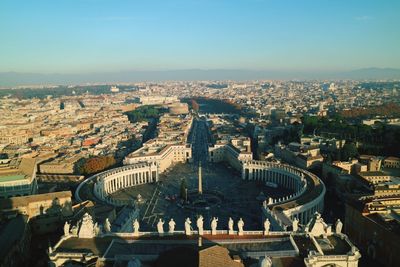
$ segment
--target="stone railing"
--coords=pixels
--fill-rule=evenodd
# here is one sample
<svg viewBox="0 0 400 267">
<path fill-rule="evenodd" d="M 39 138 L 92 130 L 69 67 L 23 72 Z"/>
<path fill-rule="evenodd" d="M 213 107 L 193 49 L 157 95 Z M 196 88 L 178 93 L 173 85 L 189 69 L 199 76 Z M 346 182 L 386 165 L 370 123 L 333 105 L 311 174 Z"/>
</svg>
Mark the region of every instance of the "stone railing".
<svg viewBox="0 0 400 267">
<path fill-rule="evenodd" d="M 106 233 L 101 234 L 100 237 L 112 236 L 121 237 L 126 237 L 128 238 L 144 236 L 167 236 L 182 235 L 186 235 L 185 231 L 178 230 L 171 233 L 167 232 L 161 233 L 154 231 L 139 232 L 138 234 L 130 233 L 116 233 L 112 232 Z M 238 236 L 239 232 L 237 230 L 233 231 L 229 234 L 229 230 L 216 230 L 215 235 L 214 235 L 217 239 L 218 235 Z M 270 231 L 267 236 L 286 236 L 291 234 L 293 232 L 287 231 Z M 264 234 L 264 231 L 243 231 L 243 236 L 259 236 Z M 198 230 L 193 230 L 190 232 L 190 236 L 198 236 Z M 212 230 L 203 230 L 203 235 L 212 235 Z M 240 239 L 225 239 L 230 241 L 235 241 L 244 242 Z M 275 239 L 268 239 L 271 241 L 275 241 Z"/>
</svg>

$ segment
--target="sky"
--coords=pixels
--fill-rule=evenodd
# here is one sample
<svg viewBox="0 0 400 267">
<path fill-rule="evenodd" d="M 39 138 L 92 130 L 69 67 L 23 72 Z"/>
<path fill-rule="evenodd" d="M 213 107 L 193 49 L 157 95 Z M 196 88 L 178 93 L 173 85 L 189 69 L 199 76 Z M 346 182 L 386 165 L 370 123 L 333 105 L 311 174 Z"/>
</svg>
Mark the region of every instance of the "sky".
<svg viewBox="0 0 400 267">
<path fill-rule="evenodd" d="M 227 69 L 298 71 L 334 71 L 373 67 L 400 68 L 400 1 L 396 0 L 206 0 L 133 0 L 129 1 L 109 0 L 25 0 L 0 0 L 0 72 L 58 73 L 113 72 L 135 70 Z"/>
</svg>

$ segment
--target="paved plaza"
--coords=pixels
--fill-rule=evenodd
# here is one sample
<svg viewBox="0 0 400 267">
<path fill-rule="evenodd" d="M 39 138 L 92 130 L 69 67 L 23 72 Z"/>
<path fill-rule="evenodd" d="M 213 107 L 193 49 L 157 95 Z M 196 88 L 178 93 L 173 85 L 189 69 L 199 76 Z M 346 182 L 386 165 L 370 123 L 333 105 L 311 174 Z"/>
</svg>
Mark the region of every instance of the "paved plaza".
<svg viewBox="0 0 400 267">
<path fill-rule="evenodd" d="M 240 218 L 243 218 L 245 225 L 245 230 L 257 230 L 262 229 L 261 218 L 261 209 L 262 201 L 259 197 L 261 192 L 267 197 L 271 197 L 275 198 L 287 195 L 289 191 L 283 188 L 272 188 L 253 181 L 246 181 L 242 180 L 238 172 L 223 163 L 219 164 L 209 163 L 203 165 L 203 189 L 205 192 L 210 191 L 215 191 L 219 192 L 222 200 L 219 204 L 199 212 L 183 207 L 183 199 L 180 198 L 180 190 L 182 178 L 186 180 L 189 191 L 196 191 L 198 184 L 198 166 L 189 162 L 188 164 L 178 164 L 168 171 L 162 174 L 158 183 L 146 184 L 124 189 L 112 195 L 113 198 L 124 200 L 131 199 L 136 199 L 139 193 L 144 200 L 139 205 L 141 212 L 141 228 L 144 230 L 155 230 L 157 221 L 161 218 L 166 222 L 165 227 L 167 229 L 167 222 L 172 218 L 177 222 L 176 229 L 183 230 L 183 224 L 186 217 L 190 217 L 194 228 L 197 216 L 201 214 L 204 218 L 204 223 L 205 229 L 210 229 L 210 222 L 214 216 L 219 218 L 218 225 L 218 229 L 227 229 L 227 222 L 230 216 L 236 221 Z"/>
</svg>

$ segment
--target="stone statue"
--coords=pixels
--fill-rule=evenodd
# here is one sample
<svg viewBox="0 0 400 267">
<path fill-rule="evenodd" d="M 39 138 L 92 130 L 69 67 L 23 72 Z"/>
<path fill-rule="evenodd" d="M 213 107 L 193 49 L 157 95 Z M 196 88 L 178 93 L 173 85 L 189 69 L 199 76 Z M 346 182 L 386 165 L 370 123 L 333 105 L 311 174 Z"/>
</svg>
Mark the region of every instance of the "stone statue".
<svg viewBox="0 0 400 267">
<path fill-rule="evenodd" d="M 264 221 L 264 235 L 268 235 L 270 230 L 270 224 L 271 224 L 268 218 Z"/>
<path fill-rule="evenodd" d="M 292 230 L 293 232 L 297 232 L 298 230 L 298 226 L 299 222 L 297 218 L 298 217 L 295 217 L 292 223 Z"/>
<path fill-rule="evenodd" d="M 197 220 L 196 223 L 198 229 L 198 233 L 199 235 L 203 235 L 203 217 L 204 216 L 200 215 Z"/>
<path fill-rule="evenodd" d="M 211 234 L 214 235 L 216 234 L 217 226 L 218 218 L 214 217 L 213 218 L 213 219 L 211 223 Z"/>
<path fill-rule="evenodd" d="M 133 231 L 134 235 L 138 235 L 139 233 L 139 229 L 140 225 L 138 220 L 136 218 L 133 222 Z"/>
<path fill-rule="evenodd" d="M 329 225 L 328 226 L 326 229 L 326 236 L 328 236 L 332 235 L 332 227 L 333 226 Z"/>
<path fill-rule="evenodd" d="M 94 226 L 94 234 L 95 236 L 99 236 L 101 233 L 101 229 L 98 223 L 96 222 Z"/>
<path fill-rule="evenodd" d="M 233 234 L 233 233 L 234 229 L 233 231 L 234 222 L 232 218 L 230 217 L 229 216 L 228 225 L 228 234 Z"/>
<path fill-rule="evenodd" d="M 185 221 L 185 234 L 187 235 L 191 235 L 191 223 L 190 218 L 187 218 Z"/>
<path fill-rule="evenodd" d="M 259 262 L 258 266 L 261 267 L 270 267 L 272 266 L 272 262 L 271 258 L 267 257 L 261 257 L 259 258 Z"/>
<path fill-rule="evenodd" d="M 78 232 L 78 237 L 81 238 L 93 238 L 94 236 L 94 225 L 93 220 L 90 214 L 86 213 L 85 213 L 83 217 L 78 224 L 79 225 L 80 225 Z"/>
<path fill-rule="evenodd" d="M 163 234 L 164 232 L 163 226 L 164 222 L 160 217 L 159 220 L 157 224 L 157 230 L 159 234 Z"/>
<path fill-rule="evenodd" d="M 317 211 L 311 221 L 306 225 L 309 226 L 309 233 L 313 235 L 314 236 L 327 236 L 329 227 L 324 221 L 320 214 Z"/>
<path fill-rule="evenodd" d="M 169 225 L 169 233 L 174 233 L 176 223 L 175 222 L 173 219 L 174 218 L 171 218 L 168 225 Z"/>
<path fill-rule="evenodd" d="M 70 230 L 71 234 L 73 235 L 77 235 L 78 233 L 78 227 L 76 224 L 74 227 L 73 225 L 71 229 Z"/>
<path fill-rule="evenodd" d="M 335 230 L 337 234 L 340 234 L 342 230 L 343 226 L 343 224 L 339 218 L 336 223 Z"/>
<path fill-rule="evenodd" d="M 111 232 L 111 224 L 109 220 L 109 218 L 106 218 L 104 225 L 104 229 L 106 233 Z"/>
<path fill-rule="evenodd" d="M 243 222 L 242 218 L 240 218 L 237 224 L 238 228 L 238 233 L 239 235 L 243 235 L 244 220 Z"/>
<path fill-rule="evenodd" d="M 66 221 L 64 225 L 64 236 L 68 236 L 70 233 L 70 224 Z"/>
</svg>

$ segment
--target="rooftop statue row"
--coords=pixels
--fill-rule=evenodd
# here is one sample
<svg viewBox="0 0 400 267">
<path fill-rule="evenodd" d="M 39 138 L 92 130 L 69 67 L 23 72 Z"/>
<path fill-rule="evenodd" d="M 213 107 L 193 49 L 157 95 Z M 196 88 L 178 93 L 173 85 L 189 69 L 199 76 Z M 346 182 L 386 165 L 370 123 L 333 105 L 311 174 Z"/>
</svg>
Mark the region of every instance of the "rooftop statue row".
<svg viewBox="0 0 400 267">
<path fill-rule="evenodd" d="M 107 218 L 102 226 L 94 222 L 90 214 L 86 213 L 78 223 L 72 229 L 68 222 L 65 222 L 64 229 L 64 236 L 76 235 L 80 238 L 90 238 L 111 232 L 111 223 Z M 304 226 L 304 232 L 317 236 L 323 235 L 324 236 L 328 236 L 332 234 L 332 226 L 325 223 L 323 219 L 319 213 L 315 213 L 315 214 L 308 224 Z M 190 235 L 197 232 L 198 236 L 204 234 L 204 219 L 202 215 L 197 218 L 196 223 L 197 231 L 194 232 L 190 218 L 186 218 L 184 225 L 184 231 L 185 235 Z M 230 217 L 228 221 L 228 229 L 227 234 L 231 235 L 236 234 L 241 235 L 245 234 L 244 228 L 245 224 L 241 217 L 237 222 L 237 231 L 234 230 L 234 220 Z M 140 222 L 135 218 L 132 223 L 132 227 L 134 236 L 140 236 Z M 271 230 L 271 221 L 267 218 L 263 224 L 263 233 L 265 236 L 270 234 Z M 218 220 L 217 216 L 212 218 L 211 225 L 211 235 L 217 235 Z M 179 233 L 175 231 L 176 223 L 172 217 L 168 223 L 168 234 Z M 164 225 L 165 221 L 160 218 L 157 224 L 157 232 L 160 236 L 164 234 Z M 299 220 L 295 217 L 292 223 L 292 232 L 300 232 Z M 344 224 L 338 219 L 335 225 L 335 232 L 340 235 Z"/>
</svg>

